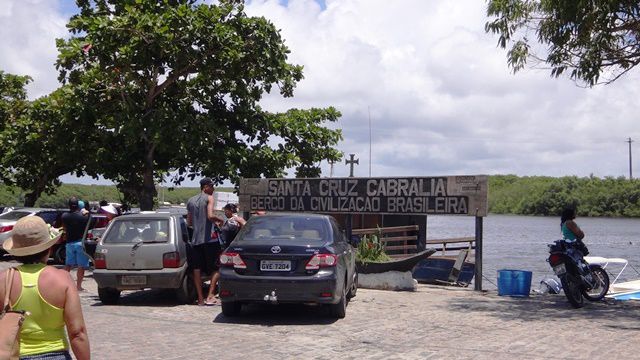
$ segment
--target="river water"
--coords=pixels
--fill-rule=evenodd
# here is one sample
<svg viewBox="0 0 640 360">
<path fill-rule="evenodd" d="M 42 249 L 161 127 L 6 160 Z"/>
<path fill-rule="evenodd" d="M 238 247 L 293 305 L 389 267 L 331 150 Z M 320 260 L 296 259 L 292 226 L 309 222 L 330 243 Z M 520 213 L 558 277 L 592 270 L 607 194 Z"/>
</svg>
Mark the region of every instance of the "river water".
<svg viewBox="0 0 640 360">
<path fill-rule="evenodd" d="M 532 289 L 537 289 L 542 279 L 555 276 L 546 260 L 549 254 L 547 245 L 560 238 L 560 217 L 545 217 L 502 215 L 489 215 L 483 219 L 483 289 L 489 290 L 497 288 L 497 271 L 501 269 L 532 270 Z M 576 222 L 585 233 L 584 243 L 588 246 L 591 256 L 612 257 L 623 258 L 629 260 L 629 266 L 618 281 L 640 279 L 640 275 L 635 269 L 640 270 L 640 219 L 604 218 L 587 218 L 577 217 Z M 455 216 L 429 216 L 427 223 L 427 239 L 434 239 L 471 236 L 475 236 L 475 218 Z M 608 268 L 612 282 L 614 270 L 622 267 L 612 263 Z"/>
</svg>

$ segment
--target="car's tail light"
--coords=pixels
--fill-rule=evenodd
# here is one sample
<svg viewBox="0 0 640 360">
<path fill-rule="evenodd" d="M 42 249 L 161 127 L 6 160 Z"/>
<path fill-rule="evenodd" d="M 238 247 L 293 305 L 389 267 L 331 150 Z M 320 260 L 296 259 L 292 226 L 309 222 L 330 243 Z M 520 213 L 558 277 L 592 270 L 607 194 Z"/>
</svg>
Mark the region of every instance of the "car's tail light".
<svg viewBox="0 0 640 360">
<path fill-rule="evenodd" d="M 166 268 L 176 268 L 180 267 L 180 256 L 178 252 L 171 252 L 163 254 L 163 267 Z"/>
<path fill-rule="evenodd" d="M 106 258 L 104 253 L 95 253 L 94 258 L 94 267 L 97 269 L 106 269 Z"/>
<path fill-rule="evenodd" d="M 225 252 L 220 255 L 220 264 L 223 266 L 232 266 L 235 268 L 246 269 L 246 265 L 240 256 L 240 254 L 232 252 Z"/>
<path fill-rule="evenodd" d="M 551 265 L 555 265 L 561 262 L 562 262 L 562 256 L 558 254 L 551 254 L 549 257 L 549 262 Z"/>
<path fill-rule="evenodd" d="M 314 270 L 318 269 L 322 267 L 331 267 L 337 265 L 337 256 L 332 254 L 315 254 L 307 263 L 305 267 L 306 270 Z"/>
<path fill-rule="evenodd" d="M 0 226 L 0 233 L 2 233 L 10 231 L 13 229 L 13 225 L 8 225 L 6 226 Z"/>
</svg>

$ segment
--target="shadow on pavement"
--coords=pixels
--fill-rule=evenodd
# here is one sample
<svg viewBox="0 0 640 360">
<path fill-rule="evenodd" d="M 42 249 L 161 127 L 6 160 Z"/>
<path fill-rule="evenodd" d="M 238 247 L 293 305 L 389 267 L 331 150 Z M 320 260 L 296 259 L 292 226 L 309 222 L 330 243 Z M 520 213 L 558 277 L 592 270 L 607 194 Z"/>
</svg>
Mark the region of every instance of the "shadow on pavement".
<svg viewBox="0 0 640 360">
<path fill-rule="evenodd" d="M 583 319 L 588 319 L 596 321 L 611 321 L 610 327 L 614 328 L 634 330 L 640 331 L 640 302 L 604 300 L 599 302 L 589 302 L 585 300 L 584 308 L 575 309 L 570 305 L 563 293 L 529 297 L 528 298 L 494 297 L 452 298 L 447 305 L 455 311 L 466 312 L 477 312 L 507 320 L 519 320 L 542 321 L 549 318 L 570 320 Z"/>
<path fill-rule="evenodd" d="M 164 289 L 148 289 L 150 290 L 128 291 L 123 291 L 116 306 L 138 306 L 161 307 L 173 307 L 181 305 L 177 300 L 173 291 Z M 95 307 L 105 306 L 96 294 L 89 297 L 96 302 L 90 305 Z"/>
<path fill-rule="evenodd" d="M 280 304 L 276 305 L 266 304 L 247 304 L 242 307 L 240 315 L 233 317 L 226 317 L 221 313 L 216 316 L 213 321 L 215 323 L 226 323 L 267 326 L 286 325 L 308 325 L 331 324 L 338 320 L 330 316 L 328 309 L 322 306 L 314 305 L 292 304 Z M 347 316 L 349 316 L 349 310 L 347 306 Z"/>
</svg>

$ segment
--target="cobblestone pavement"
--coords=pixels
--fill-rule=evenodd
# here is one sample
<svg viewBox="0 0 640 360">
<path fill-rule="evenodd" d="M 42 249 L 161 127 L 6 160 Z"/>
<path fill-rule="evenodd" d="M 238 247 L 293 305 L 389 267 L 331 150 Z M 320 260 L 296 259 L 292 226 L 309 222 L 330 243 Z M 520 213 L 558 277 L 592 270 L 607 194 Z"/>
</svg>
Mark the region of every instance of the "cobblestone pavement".
<svg viewBox="0 0 640 360">
<path fill-rule="evenodd" d="M 96 285 L 89 272 L 81 298 L 90 337 L 93 359 L 213 359 L 217 358 L 272 359 L 360 359 L 637 359 L 640 352 L 640 304 L 636 302 L 610 302 L 590 303 L 581 309 L 572 309 L 563 295 L 534 295 L 528 298 L 499 297 L 495 292 L 477 292 L 467 289 L 420 285 L 417 292 L 397 292 L 360 289 L 347 308 L 347 318 L 339 320 L 330 319 L 322 307 L 284 305 L 280 306 L 254 305 L 244 309 L 240 317 L 230 319 L 222 316 L 220 306 L 177 305 L 169 292 L 152 290 L 124 293 L 118 306 L 105 306 L 98 300 Z M 7 268 L 7 262 L 0 264 L 0 268 Z"/>
</svg>

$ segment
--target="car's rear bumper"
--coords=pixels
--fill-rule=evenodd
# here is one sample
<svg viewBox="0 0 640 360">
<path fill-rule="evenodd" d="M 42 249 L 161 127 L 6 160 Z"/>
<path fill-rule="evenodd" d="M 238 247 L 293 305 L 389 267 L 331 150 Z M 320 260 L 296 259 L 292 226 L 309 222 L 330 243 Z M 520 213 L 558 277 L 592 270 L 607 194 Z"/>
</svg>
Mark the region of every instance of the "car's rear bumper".
<svg viewBox="0 0 640 360">
<path fill-rule="evenodd" d="M 312 276 L 281 277 L 269 276 L 246 276 L 237 274 L 232 268 L 220 268 L 221 276 L 219 286 L 222 301 L 258 302 L 277 303 L 305 303 L 336 304 L 340 299 L 343 292 L 338 290 L 338 278 L 333 270 L 323 270 Z"/>
<path fill-rule="evenodd" d="M 99 287 L 103 287 L 116 288 L 122 290 L 133 290 L 149 288 L 167 288 L 174 289 L 180 287 L 183 278 L 187 270 L 186 262 L 181 268 L 168 268 L 156 270 L 116 270 L 94 269 L 93 276 Z M 129 276 L 144 276 L 146 280 L 144 284 L 131 285 L 129 284 L 123 284 L 123 280 Z"/>
</svg>

